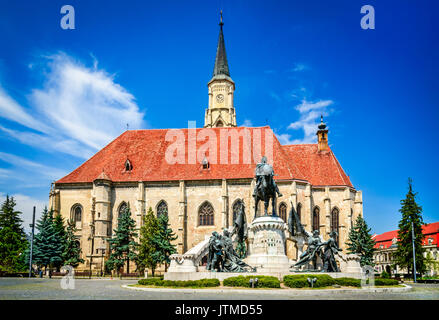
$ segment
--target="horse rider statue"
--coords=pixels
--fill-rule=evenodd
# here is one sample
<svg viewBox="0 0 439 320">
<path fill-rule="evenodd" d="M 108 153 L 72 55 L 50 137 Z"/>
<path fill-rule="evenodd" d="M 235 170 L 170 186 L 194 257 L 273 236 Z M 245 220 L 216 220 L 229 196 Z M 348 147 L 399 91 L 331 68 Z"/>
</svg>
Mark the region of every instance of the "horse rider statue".
<svg viewBox="0 0 439 320">
<path fill-rule="evenodd" d="M 276 209 L 277 205 L 276 204 L 277 201 L 276 196 L 282 196 L 275 182 L 274 178 L 274 174 L 273 167 L 267 163 L 267 158 L 263 156 L 260 163 L 257 164 L 255 171 L 256 179 L 256 183 L 253 195 L 255 199 L 255 214 L 254 218 L 256 218 L 259 201 L 262 200 L 264 201 L 264 214 L 268 215 L 267 211 L 270 199 L 272 200 L 272 206 L 273 216 L 277 216 Z"/>
</svg>

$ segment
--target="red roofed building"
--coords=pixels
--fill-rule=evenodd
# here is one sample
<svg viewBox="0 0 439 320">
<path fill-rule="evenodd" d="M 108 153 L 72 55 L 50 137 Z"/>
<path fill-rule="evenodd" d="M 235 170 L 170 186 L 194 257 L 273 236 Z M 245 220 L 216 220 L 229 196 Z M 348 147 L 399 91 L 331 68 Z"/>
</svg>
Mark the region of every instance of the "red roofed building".
<svg viewBox="0 0 439 320">
<path fill-rule="evenodd" d="M 184 253 L 213 232 L 231 226 L 240 203 L 244 203 L 248 222 L 253 220 L 255 203 L 252 195 L 255 183 L 255 167 L 264 155 L 273 166 L 276 182 L 283 196 L 278 199 L 278 213 L 285 221 L 292 204 L 297 210 L 306 230 L 318 230 L 326 240 L 331 230 L 339 231 L 339 245 L 344 248 L 348 233 L 356 217 L 362 214 L 362 192 L 355 189 L 328 144 L 328 131 L 322 119 L 317 131 L 318 142 L 314 144 L 281 145 L 269 126 L 261 127 L 237 127 L 235 109 L 233 103 L 235 84 L 230 76 L 226 55 L 221 22 L 213 77 L 208 84 L 208 107 L 205 113 L 205 128 L 138 130 L 127 130 L 80 166 L 54 183 L 50 193 L 50 206 L 65 218 L 76 222 L 85 264 L 79 267 L 100 269 L 100 265 L 108 254 L 108 240 L 117 226 L 117 216 L 128 204 L 139 228 L 149 207 L 157 214 L 167 214 L 172 228 L 178 236 L 176 242 L 178 253 Z M 287 242 L 287 255 L 293 260 L 297 259 L 299 249 L 290 238 Z"/>
<path fill-rule="evenodd" d="M 398 230 L 395 230 L 376 235 L 372 237 L 376 242 L 375 248 L 378 250 L 374 253 L 374 258 L 377 272 L 385 271 L 389 273 L 404 273 L 408 271 L 404 270 L 400 270 L 399 267 L 393 270 L 393 254 L 397 247 L 398 237 Z M 437 267 L 439 264 L 439 256 L 438 252 L 439 246 L 439 222 L 427 224 L 422 227 L 424 236 L 423 245 L 425 249 L 424 256 L 436 261 L 436 263 L 430 264 L 428 272 L 431 275 L 436 275 L 439 271 Z"/>
</svg>

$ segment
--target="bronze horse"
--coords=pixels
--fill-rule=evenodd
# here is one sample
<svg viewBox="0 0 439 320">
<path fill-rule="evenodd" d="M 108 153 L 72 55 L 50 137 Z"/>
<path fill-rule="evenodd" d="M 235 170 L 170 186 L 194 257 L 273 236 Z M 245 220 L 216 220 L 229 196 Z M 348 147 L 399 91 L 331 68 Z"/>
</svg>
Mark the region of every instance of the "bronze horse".
<svg viewBox="0 0 439 320">
<path fill-rule="evenodd" d="M 272 168 L 268 165 L 262 169 L 266 172 L 262 175 L 257 176 L 257 179 L 261 179 L 257 183 L 254 195 L 255 199 L 255 214 L 254 218 L 256 218 L 257 214 L 259 201 L 264 201 L 264 214 L 268 216 L 268 209 L 270 198 L 272 201 L 272 215 L 277 217 L 277 213 L 276 209 L 277 205 L 277 201 L 276 186 L 273 179 Z M 271 170 L 268 174 L 268 167 Z"/>
</svg>

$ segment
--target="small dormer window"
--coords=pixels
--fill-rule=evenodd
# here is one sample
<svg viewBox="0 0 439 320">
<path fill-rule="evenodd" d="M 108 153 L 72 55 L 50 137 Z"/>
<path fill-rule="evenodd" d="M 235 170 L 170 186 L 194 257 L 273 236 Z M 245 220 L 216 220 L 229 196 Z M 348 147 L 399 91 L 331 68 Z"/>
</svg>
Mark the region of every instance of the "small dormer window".
<svg viewBox="0 0 439 320">
<path fill-rule="evenodd" d="M 125 163 L 125 171 L 129 172 L 130 171 L 134 168 L 133 167 L 130 161 L 127 159 Z"/>
<path fill-rule="evenodd" d="M 428 245 L 432 245 L 433 243 L 433 239 L 434 238 L 430 237 L 428 239 Z"/>
<path fill-rule="evenodd" d="M 209 169 L 210 165 L 209 166 L 209 162 L 208 160 L 205 156 L 202 162 L 202 165 L 203 169 Z"/>
</svg>

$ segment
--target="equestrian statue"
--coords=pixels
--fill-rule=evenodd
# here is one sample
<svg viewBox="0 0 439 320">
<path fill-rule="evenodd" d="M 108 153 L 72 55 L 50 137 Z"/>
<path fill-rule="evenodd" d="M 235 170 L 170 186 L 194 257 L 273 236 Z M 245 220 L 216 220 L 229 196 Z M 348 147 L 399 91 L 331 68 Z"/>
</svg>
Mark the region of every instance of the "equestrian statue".
<svg viewBox="0 0 439 320">
<path fill-rule="evenodd" d="M 253 195 L 255 199 L 255 214 L 254 219 L 257 215 L 259 201 L 264 201 L 264 214 L 268 216 L 268 209 L 270 198 L 272 202 L 272 215 L 277 216 L 276 210 L 277 204 L 277 196 L 281 197 L 282 195 L 279 190 L 275 182 L 274 178 L 274 174 L 273 167 L 267 163 L 267 158 L 263 155 L 261 162 L 257 164 L 255 171 L 256 179 L 256 183 Z"/>
</svg>

